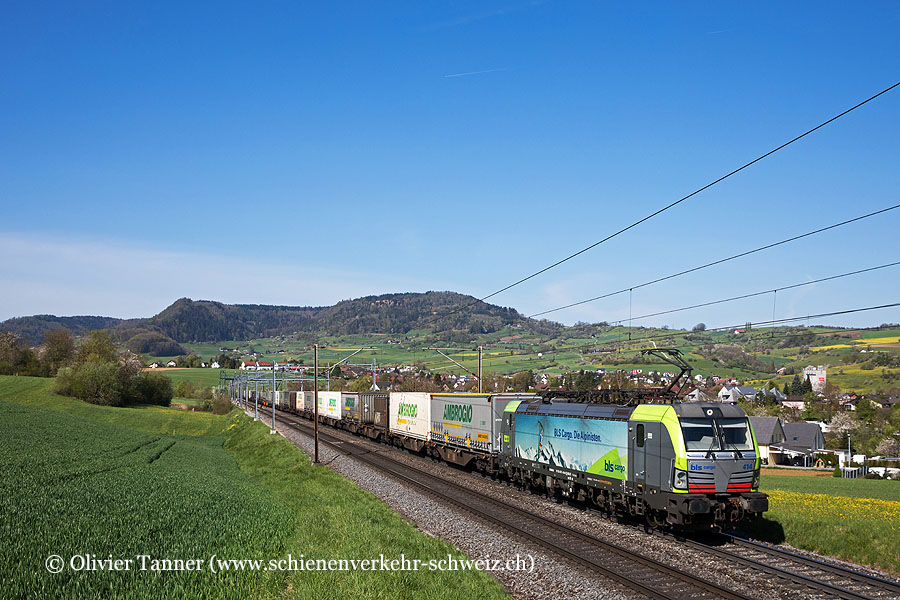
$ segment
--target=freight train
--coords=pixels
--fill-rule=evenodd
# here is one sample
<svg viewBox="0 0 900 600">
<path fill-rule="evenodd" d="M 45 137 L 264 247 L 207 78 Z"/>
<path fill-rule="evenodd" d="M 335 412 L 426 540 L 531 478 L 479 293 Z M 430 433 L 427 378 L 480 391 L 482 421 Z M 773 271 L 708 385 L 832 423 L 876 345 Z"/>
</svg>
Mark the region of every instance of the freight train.
<svg viewBox="0 0 900 600">
<path fill-rule="evenodd" d="M 670 387 L 665 390 L 499 394 L 396 392 L 357 393 L 322 391 L 318 393 L 319 422 L 496 477 L 506 478 L 528 488 L 569 499 L 588 502 L 609 513 L 645 519 L 649 525 L 691 531 L 729 528 L 744 520 L 757 518 L 769 508 L 767 495 L 759 492 L 760 462 L 756 438 L 744 411 L 735 405 L 703 402 L 678 402 Z M 314 418 L 314 392 L 274 392 L 275 409 Z M 262 404 L 269 407 L 270 392 L 258 398 Z M 255 400 L 254 392 L 246 392 L 244 400 Z"/>
</svg>

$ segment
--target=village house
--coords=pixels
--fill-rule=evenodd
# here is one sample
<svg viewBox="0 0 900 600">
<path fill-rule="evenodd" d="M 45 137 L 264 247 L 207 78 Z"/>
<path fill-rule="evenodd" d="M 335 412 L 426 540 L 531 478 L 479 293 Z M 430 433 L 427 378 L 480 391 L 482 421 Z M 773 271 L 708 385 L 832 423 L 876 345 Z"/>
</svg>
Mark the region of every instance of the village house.
<svg viewBox="0 0 900 600">
<path fill-rule="evenodd" d="M 743 398 L 744 400 L 751 401 L 756 399 L 757 390 L 751 386 L 739 386 L 725 385 L 719 392 L 717 395 L 717 402 L 734 403 Z"/>
<path fill-rule="evenodd" d="M 814 454 L 824 448 L 825 442 L 823 433 L 818 423 L 802 422 L 797 423 L 784 423 L 784 429 L 785 441 L 783 447 L 785 460 L 791 464 L 802 466 L 811 466 L 814 461 Z"/>
<path fill-rule="evenodd" d="M 854 392 L 850 392 L 842 394 L 839 404 L 842 409 L 850 411 L 851 410 L 856 410 L 857 404 L 860 397 Z"/>
<path fill-rule="evenodd" d="M 789 409 L 797 414 L 802 413 L 805 409 L 805 401 L 782 401 L 782 407 Z"/>
<path fill-rule="evenodd" d="M 772 398 L 776 403 L 780 404 L 788 398 L 781 390 L 774 388 L 772 389 L 761 389 L 758 391 L 757 398 L 761 400 Z"/>
<path fill-rule="evenodd" d="M 709 396 L 699 388 L 697 388 L 688 393 L 685 397 L 687 401 L 704 402 L 710 401 Z"/>
<path fill-rule="evenodd" d="M 776 417 L 759 417 L 751 416 L 749 418 L 753 432 L 759 447 L 760 457 L 763 464 L 780 464 L 782 461 L 782 447 L 786 439 L 784 428 L 780 418 Z"/>
<path fill-rule="evenodd" d="M 273 363 L 269 361 L 264 361 L 246 360 L 242 361 L 239 368 L 242 370 L 255 371 L 271 371 L 273 368 Z"/>
</svg>

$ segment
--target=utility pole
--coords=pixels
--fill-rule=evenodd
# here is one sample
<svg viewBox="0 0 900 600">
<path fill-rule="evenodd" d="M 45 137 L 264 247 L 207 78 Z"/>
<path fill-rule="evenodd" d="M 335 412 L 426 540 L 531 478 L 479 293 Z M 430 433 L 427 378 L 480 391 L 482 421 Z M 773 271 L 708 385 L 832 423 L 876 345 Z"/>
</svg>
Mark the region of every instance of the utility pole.
<svg viewBox="0 0 900 600">
<path fill-rule="evenodd" d="M 478 348 L 478 385 L 479 393 L 482 393 L 483 389 L 482 388 L 482 376 L 483 372 L 482 365 L 482 353 L 483 347 L 479 345 Z"/>
<path fill-rule="evenodd" d="M 254 420 L 259 420 L 259 410 L 258 406 L 259 402 L 259 382 L 257 378 L 255 381 L 255 415 Z M 257 372 L 258 370 L 258 363 L 257 365 Z"/>
<path fill-rule="evenodd" d="M 277 361 L 273 360 L 273 372 L 271 404 L 272 404 L 272 420 L 271 425 L 270 434 L 276 434 L 275 425 L 275 401 L 277 393 L 276 388 L 276 373 Z"/>
<path fill-rule="evenodd" d="M 314 442 L 314 463 L 318 463 L 319 461 L 318 419 L 318 344 L 314 344 L 314 425 L 315 429 Z"/>
</svg>

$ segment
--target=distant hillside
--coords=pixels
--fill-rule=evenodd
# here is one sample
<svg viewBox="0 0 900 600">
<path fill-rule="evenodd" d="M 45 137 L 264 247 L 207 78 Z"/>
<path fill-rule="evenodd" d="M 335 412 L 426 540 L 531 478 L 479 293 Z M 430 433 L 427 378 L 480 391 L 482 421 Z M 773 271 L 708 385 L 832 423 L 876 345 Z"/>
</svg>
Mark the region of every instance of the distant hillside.
<svg viewBox="0 0 900 600">
<path fill-rule="evenodd" d="M 84 316 L 58 317 L 51 315 L 36 315 L 34 316 L 13 318 L 0 323 L 0 331 L 11 331 L 30 344 L 38 345 L 42 343 L 47 332 L 53 329 L 67 328 L 77 335 L 82 335 L 92 330 L 111 328 L 126 322 L 117 318 L 97 316 Z"/>
<path fill-rule="evenodd" d="M 512 308 L 498 306 L 480 302 L 464 310 L 453 311 L 473 303 L 476 298 L 452 292 L 427 292 L 380 295 L 342 301 L 331 307 L 321 309 L 315 317 L 314 324 L 317 328 L 335 334 L 350 334 L 384 332 L 405 333 L 413 329 L 427 329 L 438 332 L 453 330 L 462 330 L 474 333 L 489 333 L 513 324 L 527 325 L 534 329 L 549 328 L 556 331 L 560 326 L 528 319 Z"/>
<path fill-rule="evenodd" d="M 434 331 L 462 330 L 474 333 L 488 333 L 514 323 L 527 325 L 536 330 L 558 330 L 560 325 L 527 319 L 514 309 L 483 303 L 445 317 L 440 316 L 473 302 L 474 298 L 452 292 L 427 292 L 391 294 L 342 301 L 331 307 L 300 307 L 253 305 L 228 305 L 217 302 L 181 299 L 141 325 L 159 331 L 179 342 L 191 342 L 246 339 L 298 333 L 326 333 L 333 335 L 372 333 L 405 333 L 413 329 L 424 328 Z"/>
<path fill-rule="evenodd" d="M 0 330 L 11 330 L 35 344 L 40 344 L 46 332 L 55 327 L 67 327 L 80 335 L 92 329 L 110 328 L 116 339 L 136 352 L 165 356 L 185 353 L 179 343 L 250 339 L 298 333 L 340 335 L 374 333 L 405 333 L 413 329 L 426 329 L 436 332 L 462 331 L 475 334 L 494 332 L 508 325 L 519 324 L 535 332 L 550 333 L 560 330 L 562 326 L 551 322 L 528 319 L 514 309 L 480 302 L 465 310 L 453 311 L 474 302 L 476 298 L 452 292 L 428 292 L 391 294 L 342 301 L 331 307 L 302 307 L 255 305 L 231 305 L 213 301 L 180 299 L 153 317 L 126 321 L 103 317 L 63 317 L 41 316 L 16 318 L 0 323 Z"/>
<path fill-rule="evenodd" d="M 312 319 L 322 308 L 255 305 L 229 305 L 212 301 L 195 301 L 183 297 L 141 325 L 156 330 L 179 342 L 190 342 L 232 340 L 285 334 L 297 331 L 310 331 Z"/>
</svg>

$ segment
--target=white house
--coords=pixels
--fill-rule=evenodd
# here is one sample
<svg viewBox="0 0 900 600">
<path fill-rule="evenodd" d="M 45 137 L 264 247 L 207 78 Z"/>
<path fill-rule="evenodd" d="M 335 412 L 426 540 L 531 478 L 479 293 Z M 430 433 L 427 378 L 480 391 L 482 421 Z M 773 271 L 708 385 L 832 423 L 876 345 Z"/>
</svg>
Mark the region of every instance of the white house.
<svg viewBox="0 0 900 600">
<path fill-rule="evenodd" d="M 273 370 L 273 363 L 268 361 L 262 361 L 246 360 L 241 362 L 240 369 L 243 370 L 258 371 Z"/>
<path fill-rule="evenodd" d="M 757 390 L 751 386 L 737 386 L 725 385 L 719 392 L 716 399 L 720 402 L 734 403 L 742 398 L 749 401 L 755 400 L 757 392 Z"/>
<path fill-rule="evenodd" d="M 707 394 L 703 392 L 700 388 L 696 388 L 686 395 L 686 401 L 693 401 L 702 402 L 709 401 L 709 398 Z"/>
</svg>

